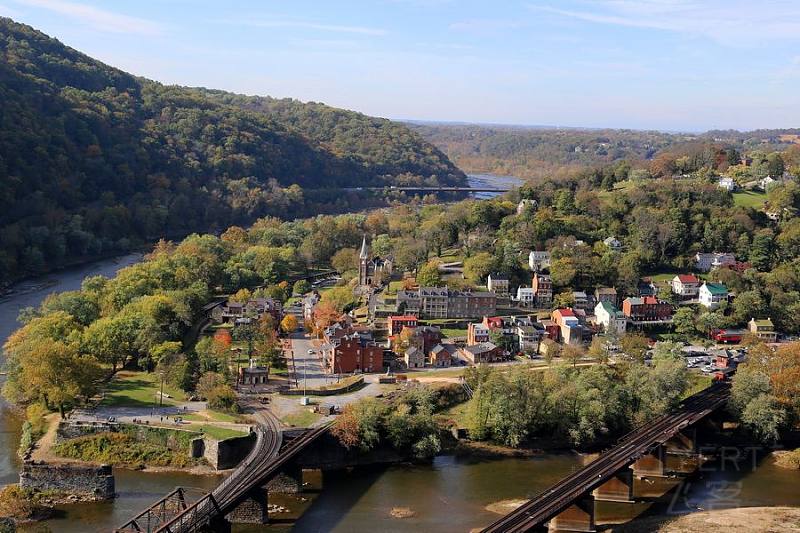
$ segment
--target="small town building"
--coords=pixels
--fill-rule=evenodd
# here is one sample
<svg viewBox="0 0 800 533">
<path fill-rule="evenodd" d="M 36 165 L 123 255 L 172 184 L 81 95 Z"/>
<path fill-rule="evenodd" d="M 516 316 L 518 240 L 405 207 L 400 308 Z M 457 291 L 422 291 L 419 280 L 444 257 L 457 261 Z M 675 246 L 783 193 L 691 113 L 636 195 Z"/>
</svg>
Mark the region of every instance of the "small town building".
<svg viewBox="0 0 800 533">
<path fill-rule="evenodd" d="M 597 324 L 601 325 L 606 333 L 621 335 L 626 332 L 627 320 L 623 312 L 618 309 L 613 303 L 606 301 L 599 301 L 596 305 L 594 310 Z"/>
<path fill-rule="evenodd" d="M 448 348 L 441 344 L 437 344 L 429 353 L 429 362 L 430 366 L 438 368 L 449 367 L 452 365 L 452 354 Z"/>
<path fill-rule="evenodd" d="M 268 366 L 257 366 L 252 359 L 250 365 L 239 369 L 239 383 L 243 385 L 249 385 L 253 386 L 258 385 L 264 385 L 268 383 L 270 370 Z"/>
<path fill-rule="evenodd" d="M 652 295 L 645 297 L 629 297 L 624 300 L 622 309 L 623 313 L 628 320 L 634 322 L 653 322 L 662 323 L 671 321 L 672 317 L 672 306 L 667 302 L 662 301 Z"/>
<path fill-rule="evenodd" d="M 682 299 L 692 299 L 698 296 L 700 285 L 700 280 L 695 276 L 691 274 L 683 274 L 679 275 L 676 275 L 670 282 L 672 292 L 677 295 Z"/>
<path fill-rule="evenodd" d="M 459 352 L 465 360 L 474 365 L 485 363 L 491 363 L 505 360 L 502 350 L 491 342 L 486 342 L 478 344 L 459 348 Z"/>
<path fill-rule="evenodd" d="M 407 368 L 423 368 L 425 365 L 425 353 L 417 347 L 413 346 L 406 350 L 404 358 Z"/>
<path fill-rule="evenodd" d="M 499 274 L 489 274 L 487 280 L 487 287 L 489 291 L 502 296 L 508 296 L 510 292 L 510 282 L 507 276 Z"/>
<path fill-rule="evenodd" d="M 728 343 L 737 344 L 741 342 L 747 331 L 742 329 L 718 329 L 712 331 L 710 335 L 712 339 L 719 343 Z"/>
<path fill-rule="evenodd" d="M 622 249 L 622 243 L 617 239 L 613 235 L 603 240 L 603 242 L 606 246 L 608 248 L 612 251 L 617 252 Z"/>
<path fill-rule="evenodd" d="M 589 304 L 589 296 L 585 292 L 581 291 L 573 291 L 572 295 L 573 297 L 574 307 L 580 309 L 584 310 L 588 308 Z"/>
<path fill-rule="evenodd" d="M 727 302 L 729 295 L 727 288 L 722 284 L 705 282 L 699 289 L 698 297 L 700 304 L 710 309 L 714 309 L 720 306 L 721 302 Z"/>
<path fill-rule="evenodd" d="M 417 327 L 418 319 L 415 315 L 393 315 L 388 318 L 387 321 L 389 336 L 398 335 L 405 327 L 409 327 L 413 328 Z"/>
<path fill-rule="evenodd" d="M 552 291 L 552 282 L 550 276 L 541 274 L 536 272 L 532 279 L 532 287 L 536 300 L 536 305 L 540 307 L 546 307 L 551 305 L 553 296 Z"/>
<path fill-rule="evenodd" d="M 695 256 L 695 267 L 698 271 L 705 272 L 711 271 L 717 268 L 728 267 L 735 265 L 736 261 L 734 254 L 727 252 L 711 252 L 713 253 L 698 252 Z"/>
<path fill-rule="evenodd" d="M 657 294 L 657 289 L 655 285 L 650 277 L 644 277 L 640 279 L 637 288 L 639 297 L 654 296 Z"/>
<path fill-rule="evenodd" d="M 519 286 L 517 290 L 517 294 L 516 299 L 520 305 L 527 307 L 531 307 L 535 305 L 536 301 L 536 296 L 533 288 Z"/>
<path fill-rule="evenodd" d="M 530 269 L 535 272 L 538 272 L 544 269 L 548 269 L 551 265 L 551 255 L 549 251 L 538 250 L 530 251 L 528 261 Z"/>
<path fill-rule="evenodd" d="M 777 333 L 770 318 L 762 319 L 758 319 L 752 318 L 748 324 L 748 328 L 751 333 L 760 339 L 764 340 L 766 342 L 777 342 Z"/>
<path fill-rule="evenodd" d="M 327 343 L 320 348 L 323 358 L 323 362 L 327 372 L 337 374 L 357 372 L 377 372 L 383 370 L 383 348 L 357 332 L 342 337 L 331 343 Z"/>
<path fill-rule="evenodd" d="M 398 311 L 404 314 L 410 314 L 429 319 L 452 318 L 472 318 L 495 314 L 497 306 L 497 296 L 494 292 L 461 291 L 451 290 L 446 287 L 421 287 L 415 290 L 399 290 L 396 299 Z"/>
<path fill-rule="evenodd" d="M 489 326 L 483 323 L 469 323 L 467 330 L 467 345 L 474 345 L 491 341 L 490 340 L 490 333 L 491 331 Z"/>
<path fill-rule="evenodd" d="M 616 289 L 611 287 L 597 287 L 595 290 L 595 298 L 597 302 L 607 302 L 616 305 L 618 295 Z"/>
<path fill-rule="evenodd" d="M 718 182 L 718 186 L 722 188 L 727 191 L 732 192 L 736 191 L 737 185 L 734 179 L 730 177 L 721 177 Z"/>
</svg>

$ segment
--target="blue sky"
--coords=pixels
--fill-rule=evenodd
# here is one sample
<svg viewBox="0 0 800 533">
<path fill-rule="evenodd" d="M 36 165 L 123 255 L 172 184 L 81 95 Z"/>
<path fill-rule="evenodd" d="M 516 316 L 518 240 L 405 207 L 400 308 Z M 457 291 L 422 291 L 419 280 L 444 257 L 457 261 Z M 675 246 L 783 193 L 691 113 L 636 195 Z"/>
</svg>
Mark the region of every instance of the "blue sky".
<svg viewBox="0 0 800 533">
<path fill-rule="evenodd" d="M 520 1 L 422 0 L 218 1 L 198 0 L 0 0 L 0 14 L 29 24 L 82 51 L 122 69 L 166 83 L 219 88 L 237 92 L 312 100 L 389 118 L 499 123 L 677 130 L 800 126 L 800 0 L 526 0 Z"/>
</svg>

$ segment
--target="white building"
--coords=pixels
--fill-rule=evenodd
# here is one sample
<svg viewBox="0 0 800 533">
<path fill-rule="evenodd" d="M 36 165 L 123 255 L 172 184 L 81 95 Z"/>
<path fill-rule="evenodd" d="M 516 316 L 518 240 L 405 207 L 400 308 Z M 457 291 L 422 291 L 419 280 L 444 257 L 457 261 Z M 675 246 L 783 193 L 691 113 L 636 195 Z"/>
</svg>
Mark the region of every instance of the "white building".
<svg viewBox="0 0 800 533">
<path fill-rule="evenodd" d="M 503 276 L 496 274 L 489 274 L 487 281 L 487 286 L 488 290 L 496 294 L 501 295 L 508 295 L 510 291 L 509 283 L 510 284 L 508 277 Z"/>
<path fill-rule="evenodd" d="M 737 189 L 737 185 L 733 178 L 727 177 L 722 177 L 719 179 L 718 186 L 730 192 L 733 192 Z"/>
<path fill-rule="evenodd" d="M 622 247 L 622 243 L 617 239 L 613 236 L 603 239 L 603 242 L 607 247 L 613 251 L 620 251 Z"/>
<path fill-rule="evenodd" d="M 605 301 L 601 301 L 596 305 L 594 310 L 596 319 L 596 323 L 602 325 L 604 329 L 607 333 L 612 333 L 620 335 L 625 333 L 627 324 L 626 316 L 612 303 Z"/>
<path fill-rule="evenodd" d="M 519 303 L 525 306 L 533 306 L 536 300 L 536 294 L 533 288 L 527 287 L 518 287 L 517 292 L 516 298 Z"/>
<path fill-rule="evenodd" d="M 758 183 L 759 183 L 759 187 L 764 191 L 766 191 L 770 184 L 771 184 L 777 181 L 776 180 L 770 176 L 766 176 L 768 177 L 761 178 Z"/>
<path fill-rule="evenodd" d="M 691 299 L 692 298 L 697 297 L 700 285 L 700 281 L 696 276 L 689 274 L 684 274 L 682 275 L 677 275 L 672 279 L 670 283 L 673 293 L 683 298 Z"/>
<path fill-rule="evenodd" d="M 708 253 L 698 252 L 695 257 L 695 262 L 697 270 L 704 272 L 708 272 L 717 268 L 731 266 L 736 263 L 735 255 L 733 253 L 725 252 L 718 252 Z"/>
<path fill-rule="evenodd" d="M 705 282 L 699 289 L 699 300 L 700 304 L 710 309 L 715 309 L 723 302 L 727 302 L 728 298 L 728 291 L 725 285 Z"/>
<path fill-rule="evenodd" d="M 530 269 L 537 272 L 545 268 L 549 268 L 551 264 L 551 257 L 549 251 L 531 251 L 529 255 L 529 261 L 528 261 Z"/>
</svg>

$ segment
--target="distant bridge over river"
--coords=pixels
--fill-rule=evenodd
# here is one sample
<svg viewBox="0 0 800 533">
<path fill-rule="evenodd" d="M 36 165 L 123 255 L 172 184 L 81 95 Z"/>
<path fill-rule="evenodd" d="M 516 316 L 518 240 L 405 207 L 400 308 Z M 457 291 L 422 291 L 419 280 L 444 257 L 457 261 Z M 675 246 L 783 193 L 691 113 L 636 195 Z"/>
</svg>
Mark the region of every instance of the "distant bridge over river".
<svg viewBox="0 0 800 533">
<path fill-rule="evenodd" d="M 511 187 L 423 187 L 425 186 L 415 187 L 412 186 L 408 187 L 387 186 L 383 187 L 364 187 L 344 188 L 343 191 L 350 192 L 359 192 L 363 191 L 372 192 L 390 192 L 394 191 L 403 192 L 439 193 L 452 192 L 481 193 L 505 193 L 514 189 Z"/>
</svg>

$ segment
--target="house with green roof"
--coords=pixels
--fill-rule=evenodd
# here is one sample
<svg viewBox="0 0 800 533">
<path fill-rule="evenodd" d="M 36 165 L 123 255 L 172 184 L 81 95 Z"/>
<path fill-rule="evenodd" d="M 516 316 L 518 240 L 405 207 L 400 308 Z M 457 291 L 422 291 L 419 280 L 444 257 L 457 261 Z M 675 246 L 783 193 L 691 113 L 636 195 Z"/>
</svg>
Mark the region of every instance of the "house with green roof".
<svg viewBox="0 0 800 533">
<path fill-rule="evenodd" d="M 748 328 L 751 333 L 760 339 L 764 340 L 766 342 L 777 342 L 777 333 L 770 318 L 760 319 L 751 318 L 750 322 L 748 324 Z"/>
<path fill-rule="evenodd" d="M 698 294 L 699 303 L 707 308 L 712 309 L 719 307 L 722 302 L 727 302 L 729 297 L 729 290 L 722 284 L 705 282 L 700 288 Z"/>
<path fill-rule="evenodd" d="M 607 301 L 599 301 L 595 307 L 595 320 L 597 324 L 602 325 L 605 331 L 610 334 L 625 334 L 627 323 L 627 319 L 623 313 L 612 303 Z"/>
</svg>

